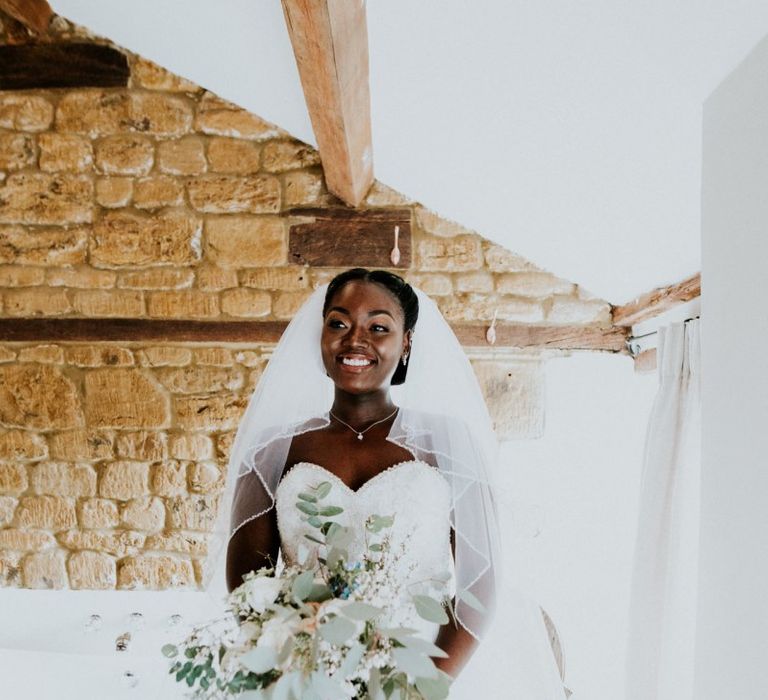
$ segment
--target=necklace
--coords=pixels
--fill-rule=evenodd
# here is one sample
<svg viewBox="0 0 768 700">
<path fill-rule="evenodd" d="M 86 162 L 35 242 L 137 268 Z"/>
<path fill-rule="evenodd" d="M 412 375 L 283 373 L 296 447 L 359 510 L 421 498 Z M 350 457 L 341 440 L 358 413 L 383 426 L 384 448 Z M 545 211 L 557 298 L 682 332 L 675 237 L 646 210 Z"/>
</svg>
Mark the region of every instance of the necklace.
<svg viewBox="0 0 768 700">
<path fill-rule="evenodd" d="M 384 418 L 373 423 L 363 430 L 361 431 L 356 429 L 336 416 L 336 415 L 329 411 L 329 415 L 333 417 L 337 421 L 357 434 L 357 439 L 362 441 L 365 433 L 375 426 L 386 421 L 394 416 L 400 408 L 397 406 L 393 412 Z"/>
</svg>

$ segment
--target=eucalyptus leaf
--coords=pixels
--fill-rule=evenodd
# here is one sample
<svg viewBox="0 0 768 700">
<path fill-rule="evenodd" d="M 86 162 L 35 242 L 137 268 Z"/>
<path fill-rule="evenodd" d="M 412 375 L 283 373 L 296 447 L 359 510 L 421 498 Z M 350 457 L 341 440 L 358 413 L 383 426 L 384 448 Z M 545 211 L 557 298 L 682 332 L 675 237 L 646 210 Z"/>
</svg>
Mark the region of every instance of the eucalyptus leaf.
<svg viewBox="0 0 768 700">
<path fill-rule="evenodd" d="M 322 499 L 326 497 L 330 493 L 332 486 L 330 482 L 326 481 L 322 482 L 315 487 L 315 493 L 318 499 Z"/>
<path fill-rule="evenodd" d="M 333 597 L 333 594 L 330 588 L 324 583 L 313 583 L 312 589 L 306 599 L 308 602 L 322 602 Z"/>
<path fill-rule="evenodd" d="M 460 600 L 466 603 L 472 608 L 478 611 L 483 612 L 485 611 L 485 608 L 481 602 L 468 590 L 462 590 L 457 593 Z"/>
<path fill-rule="evenodd" d="M 374 543 L 369 545 L 368 549 L 373 552 L 379 552 L 383 550 L 382 545 L 377 543 Z"/>
<path fill-rule="evenodd" d="M 296 697 L 293 692 L 294 676 L 299 675 L 296 671 L 285 673 L 272 685 L 270 694 L 271 700 L 292 700 L 292 698 Z"/>
<path fill-rule="evenodd" d="M 310 516 L 317 516 L 319 512 L 317 506 L 311 503 L 301 501 L 296 504 L 297 509 L 306 514 Z"/>
<path fill-rule="evenodd" d="M 311 494 L 304 492 L 298 494 L 298 498 L 307 502 L 313 503 L 317 503 L 317 497 Z"/>
<path fill-rule="evenodd" d="M 171 644 L 166 644 L 162 647 L 161 651 L 163 655 L 169 658 L 175 658 L 178 654 L 178 649 L 175 645 Z"/>
<path fill-rule="evenodd" d="M 367 683 L 367 689 L 370 700 L 385 700 L 386 697 L 383 690 L 381 682 L 381 674 L 379 669 L 375 667 L 370 669 L 368 682 Z"/>
<path fill-rule="evenodd" d="M 326 517 L 331 517 L 339 514 L 345 511 L 344 509 L 338 506 L 327 506 L 319 510 L 319 515 Z"/>
<path fill-rule="evenodd" d="M 343 615 L 354 620 L 367 621 L 375 618 L 383 612 L 382 608 L 365 603 L 356 601 L 345 605 L 342 611 Z"/>
<path fill-rule="evenodd" d="M 406 648 L 434 657 L 447 658 L 448 654 L 438 646 L 426 639 L 418 637 L 409 637 L 402 642 Z"/>
<path fill-rule="evenodd" d="M 256 647 L 239 657 L 240 663 L 255 674 L 262 674 L 274 668 L 277 664 L 277 654 L 274 649 L 267 647 Z"/>
<path fill-rule="evenodd" d="M 338 563 L 340 561 L 344 559 L 346 554 L 343 550 L 338 548 L 334 546 L 330 550 L 327 555 L 327 565 L 329 569 L 334 569 Z"/>
<path fill-rule="evenodd" d="M 357 625 L 353 622 L 341 616 L 337 616 L 327 622 L 318 626 L 318 631 L 320 635 L 332 644 L 341 645 L 347 642 L 355 633 L 357 629 Z"/>
<path fill-rule="evenodd" d="M 323 522 L 320 518 L 315 515 L 308 517 L 307 521 L 310 525 L 314 527 L 319 528 L 322 526 Z"/>
<path fill-rule="evenodd" d="M 413 600 L 416 610 L 420 617 L 428 621 L 442 625 L 448 623 L 449 619 L 442 605 L 431 597 L 423 595 L 414 595 Z"/>
<path fill-rule="evenodd" d="M 353 644 L 346 654 L 343 662 L 338 671 L 334 674 L 334 678 L 343 683 L 347 676 L 351 675 L 356 669 L 366 650 L 365 646 L 358 642 Z"/>
<path fill-rule="evenodd" d="M 413 628 L 401 627 L 397 627 L 393 628 L 382 628 L 379 630 L 381 634 L 388 637 L 399 641 L 404 638 L 408 638 L 416 634 L 419 631 Z"/>
<path fill-rule="evenodd" d="M 443 700 L 449 696 L 450 684 L 449 677 L 444 674 L 438 674 L 437 678 L 431 678 L 417 677 L 415 680 L 415 685 L 425 700 Z"/>
<path fill-rule="evenodd" d="M 311 676 L 311 686 L 315 693 L 323 700 L 339 700 L 342 698 L 348 698 L 349 694 L 344 692 L 342 686 L 320 671 L 315 671 Z"/>
<path fill-rule="evenodd" d="M 298 601 L 304 601 L 309 595 L 311 593 L 314 582 L 314 571 L 304 571 L 295 578 L 293 582 L 291 592 L 293 597 Z"/>
<path fill-rule="evenodd" d="M 324 545 L 325 543 L 324 541 L 309 534 L 305 534 L 304 537 L 312 542 L 317 544 Z"/>
<path fill-rule="evenodd" d="M 423 654 L 405 647 L 397 647 L 392 650 L 392 655 L 399 669 L 409 674 L 414 677 L 435 678 L 437 675 L 437 669 L 431 659 L 427 656 Z"/>
</svg>

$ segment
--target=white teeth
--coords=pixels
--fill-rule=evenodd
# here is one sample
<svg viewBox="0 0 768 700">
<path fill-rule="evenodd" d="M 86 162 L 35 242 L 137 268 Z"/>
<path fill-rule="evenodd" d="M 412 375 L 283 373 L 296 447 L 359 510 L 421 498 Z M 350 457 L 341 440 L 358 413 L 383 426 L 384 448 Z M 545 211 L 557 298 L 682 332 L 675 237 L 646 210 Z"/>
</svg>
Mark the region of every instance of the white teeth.
<svg viewBox="0 0 768 700">
<path fill-rule="evenodd" d="M 371 360 L 361 359 L 345 358 L 342 358 L 342 364 L 350 366 L 366 366 L 371 364 Z"/>
</svg>

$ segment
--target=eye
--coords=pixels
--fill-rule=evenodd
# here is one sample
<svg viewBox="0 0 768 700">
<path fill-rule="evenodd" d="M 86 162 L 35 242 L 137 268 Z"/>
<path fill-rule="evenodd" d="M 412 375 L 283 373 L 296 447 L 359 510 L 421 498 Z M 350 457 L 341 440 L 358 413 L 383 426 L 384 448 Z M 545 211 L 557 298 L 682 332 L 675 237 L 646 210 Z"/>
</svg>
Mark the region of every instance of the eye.
<svg viewBox="0 0 768 700">
<path fill-rule="evenodd" d="M 331 328 L 338 329 L 345 328 L 344 322 L 337 318 L 330 318 L 327 322 L 327 326 Z"/>
<path fill-rule="evenodd" d="M 381 324 L 375 324 L 371 327 L 374 332 L 380 333 L 384 333 L 389 332 L 389 328 Z"/>
</svg>

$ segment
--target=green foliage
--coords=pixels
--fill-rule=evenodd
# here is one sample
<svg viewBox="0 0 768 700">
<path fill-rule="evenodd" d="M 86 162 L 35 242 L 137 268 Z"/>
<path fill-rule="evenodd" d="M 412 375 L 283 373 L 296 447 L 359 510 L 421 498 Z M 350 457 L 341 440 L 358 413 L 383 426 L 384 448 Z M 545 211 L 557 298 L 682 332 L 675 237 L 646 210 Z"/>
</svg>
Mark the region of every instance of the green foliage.
<svg viewBox="0 0 768 700">
<path fill-rule="evenodd" d="M 171 644 L 165 644 L 161 650 L 162 654 L 168 658 L 175 658 L 178 654 L 178 649 L 175 645 Z"/>
<path fill-rule="evenodd" d="M 417 612 L 419 616 L 428 621 L 442 625 L 448 623 L 449 619 L 442 605 L 431 597 L 423 595 L 415 595 L 412 597 Z"/>
</svg>

